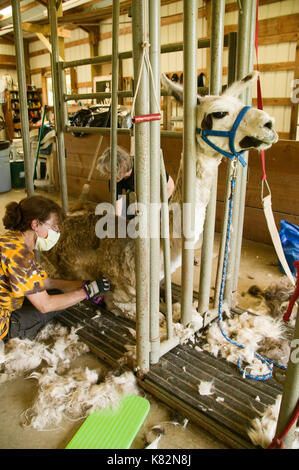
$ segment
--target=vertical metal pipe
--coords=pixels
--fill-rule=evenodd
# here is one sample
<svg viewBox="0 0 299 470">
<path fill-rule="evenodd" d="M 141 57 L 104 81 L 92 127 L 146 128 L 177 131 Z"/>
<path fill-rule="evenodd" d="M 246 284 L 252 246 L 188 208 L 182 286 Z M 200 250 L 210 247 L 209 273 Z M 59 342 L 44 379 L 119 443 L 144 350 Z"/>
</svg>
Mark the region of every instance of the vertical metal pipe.
<svg viewBox="0 0 299 470">
<path fill-rule="evenodd" d="M 110 203 L 116 208 L 116 200 L 117 196 L 116 192 L 117 154 L 117 126 L 118 88 L 119 63 L 118 56 L 118 46 L 119 24 L 119 0 L 113 0 L 113 27 L 112 34 L 113 32 L 112 43 L 112 78 L 111 101 L 111 131 L 110 136 L 111 158 Z"/>
<path fill-rule="evenodd" d="M 299 314 L 297 314 L 293 340 L 291 343 L 291 351 L 285 379 L 281 404 L 276 431 L 276 436 L 278 436 L 282 433 L 289 421 L 297 405 L 299 398 L 299 364 L 298 355 L 299 333 Z M 284 440 L 285 448 L 291 450 L 294 439 L 294 432 L 296 425 L 296 423 L 289 432 Z"/>
<path fill-rule="evenodd" d="M 172 321 L 172 295 L 171 272 L 170 240 L 169 235 L 169 217 L 168 200 L 167 189 L 166 174 L 162 150 L 161 151 L 161 189 L 162 187 L 161 196 L 162 204 L 161 217 L 162 235 L 163 251 L 164 273 L 165 297 L 166 306 L 167 332 L 167 336 L 168 340 L 171 340 L 173 336 Z"/>
<path fill-rule="evenodd" d="M 146 373 L 149 368 L 149 284 L 150 264 L 149 260 L 150 246 L 148 235 L 149 183 L 149 122 L 135 124 L 135 176 L 137 201 L 139 205 L 139 226 L 145 227 L 147 232 L 146 236 L 136 238 L 135 247 L 136 279 L 136 322 L 137 344 L 137 366 L 140 374 Z M 142 57 L 144 43 L 147 40 L 145 16 L 146 10 L 146 0 L 135 0 L 132 4 L 133 46 L 134 80 L 137 83 Z M 135 103 L 135 111 L 136 115 L 144 115 L 149 113 L 149 102 L 148 75 L 145 67 L 143 67 L 138 93 Z"/>
<path fill-rule="evenodd" d="M 246 192 L 248 168 L 247 164 L 246 168 L 242 168 L 239 212 L 238 231 L 236 251 L 234 272 L 233 281 L 233 292 L 237 291 L 239 272 L 241 251 L 242 247 L 242 241 L 244 221 L 245 206 Z M 254 50 L 255 40 L 256 16 L 256 0 L 252 0 L 249 6 L 250 10 L 249 23 L 249 30 L 248 32 L 249 36 L 248 43 L 249 51 L 247 59 L 248 60 L 246 73 L 253 71 Z M 245 98 L 245 104 L 250 105 L 252 101 L 252 88 L 247 88 Z M 248 163 L 248 152 L 246 152 L 246 162 Z M 245 70 L 245 63 L 244 68 Z"/>
<path fill-rule="evenodd" d="M 32 196 L 34 194 L 33 173 L 33 160 L 31 156 L 30 138 L 29 129 L 29 122 L 26 85 L 24 49 L 22 31 L 21 22 L 22 22 L 21 18 L 20 3 L 18 0 L 12 0 L 12 11 L 15 40 L 16 58 L 20 105 L 20 109 L 21 127 L 23 147 L 24 157 L 24 164 L 26 188 L 26 192 L 28 196 Z"/>
<path fill-rule="evenodd" d="M 59 50 L 57 28 L 57 21 L 56 0 L 48 0 L 48 11 L 50 27 L 52 52 L 51 57 L 52 81 L 54 104 L 55 127 L 56 131 L 57 147 L 58 154 L 59 172 L 60 190 L 62 203 L 62 207 L 66 213 L 68 209 L 67 183 L 66 172 L 64 139 L 61 108 L 64 104 L 60 96 L 59 89 L 61 85 L 59 77 L 58 65 L 59 59 Z"/>
<path fill-rule="evenodd" d="M 211 190 L 211 195 L 209 203 L 207 207 L 203 236 L 202 253 L 201 259 L 200 274 L 198 309 L 199 313 L 205 313 L 209 308 L 209 303 L 211 280 L 213 256 L 214 235 L 215 227 L 216 206 L 217 186 L 218 172 L 217 170 Z M 212 0 L 211 19 L 211 35 L 210 58 L 210 94 L 217 95 L 221 93 L 222 89 L 222 62 L 224 34 L 224 24 L 225 0 Z"/>
<path fill-rule="evenodd" d="M 231 189 L 232 164 L 229 160 L 226 175 L 226 189 L 225 193 L 224 206 L 223 217 L 220 241 L 218 257 L 216 280 L 215 286 L 214 303 L 214 307 L 218 306 L 220 291 L 222 276 L 222 272 L 226 240 L 226 235 L 228 216 L 229 204 Z M 236 63 L 237 39 L 237 33 L 234 32 L 229 34 L 228 68 L 228 87 L 235 81 Z"/>
<path fill-rule="evenodd" d="M 150 242 L 150 332 L 151 352 L 150 359 L 151 363 L 157 363 L 159 359 L 160 338 L 159 335 L 159 315 L 160 281 L 160 211 L 156 209 L 160 208 L 160 121 L 154 121 L 150 123 L 150 183 L 150 227 L 152 231 Z M 158 103 L 160 103 L 160 0 L 150 0 L 149 5 L 149 25 L 150 59 L 154 80 L 150 87 L 150 113 L 156 113 L 160 111 L 157 107 L 154 92 L 154 88 Z"/>
<path fill-rule="evenodd" d="M 232 305 L 233 299 L 233 293 L 235 274 L 235 258 L 237 254 L 238 238 L 243 235 L 239 232 L 242 227 L 239 222 L 239 213 L 241 201 L 242 171 L 247 174 L 247 166 L 244 168 L 238 163 L 235 191 L 234 196 L 234 208 L 232 218 L 232 231 L 230 248 L 230 252 L 228 258 L 228 262 L 227 275 L 224 293 L 224 300 L 229 306 Z M 251 0 L 242 0 L 242 10 L 239 11 L 238 28 L 237 57 L 237 62 L 236 79 L 242 79 L 248 72 L 248 54 L 250 53 L 249 44 L 249 31 L 251 11 L 250 6 Z M 247 163 L 248 157 L 248 151 L 243 157 Z M 245 93 L 243 99 L 245 102 Z"/>
<path fill-rule="evenodd" d="M 182 265 L 181 284 L 182 288 L 181 309 L 182 324 L 186 325 L 191 322 L 192 314 L 193 290 L 194 268 L 194 232 L 195 200 L 194 193 L 196 169 L 196 146 L 195 142 L 196 128 L 197 83 L 197 36 L 196 32 L 197 20 L 197 0 L 184 0 L 184 73 L 184 107 L 183 152 L 183 203 L 182 207 L 183 211 L 182 218 L 183 223 L 182 230 Z"/>
<path fill-rule="evenodd" d="M 65 132 L 65 128 L 68 124 L 68 123 L 67 102 L 65 102 L 64 97 L 66 91 L 65 88 L 65 70 L 62 66 L 64 62 L 60 62 L 56 65 L 58 66 L 59 82 L 60 83 L 59 90 L 59 98 L 61 105 L 61 124 L 62 132 Z"/>
</svg>

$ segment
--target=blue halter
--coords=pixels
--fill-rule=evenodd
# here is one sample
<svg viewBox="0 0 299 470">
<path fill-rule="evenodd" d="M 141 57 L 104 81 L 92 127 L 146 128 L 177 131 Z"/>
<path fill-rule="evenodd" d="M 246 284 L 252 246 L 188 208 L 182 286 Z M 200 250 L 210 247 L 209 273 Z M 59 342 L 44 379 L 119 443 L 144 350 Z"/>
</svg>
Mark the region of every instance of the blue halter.
<svg viewBox="0 0 299 470">
<path fill-rule="evenodd" d="M 201 134 L 201 138 L 211 147 L 218 152 L 232 160 L 236 158 L 239 160 L 243 167 L 245 167 L 246 163 L 242 156 L 245 150 L 238 152 L 235 150 L 234 141 L 236 132 L 239 125 L 241 121 L 246 113 L 252 106 L 244 106 L 241 110 L 236 118 L 234 123 L 230 131 L 207 130 L 205 129 L 197 128 L 196 131 L 197 134 Z M 229 145 L 231 153 L 225 151 L 217 146 L 206 137 L 209 136 L 229 137 Z"/>
</svg>

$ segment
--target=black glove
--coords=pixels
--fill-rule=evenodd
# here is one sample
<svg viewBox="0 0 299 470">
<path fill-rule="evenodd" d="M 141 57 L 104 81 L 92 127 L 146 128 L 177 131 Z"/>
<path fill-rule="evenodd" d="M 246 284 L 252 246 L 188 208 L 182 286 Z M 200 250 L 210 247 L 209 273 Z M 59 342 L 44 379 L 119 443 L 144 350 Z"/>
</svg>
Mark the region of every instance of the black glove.
<svg viewBox="0 0 299 470">
<path fill-rule="evenodd" d="M 86 293 L 86 300 L 92 299 L 97 296 L 97 297 L 101 295 L 102 294 L 106 294 L 110 289 L 110 282 L 108 278 L 103 278 L 93 281 L 84 281 L 83 286 L 82 286 L 84 290 Z"/>
</svg>

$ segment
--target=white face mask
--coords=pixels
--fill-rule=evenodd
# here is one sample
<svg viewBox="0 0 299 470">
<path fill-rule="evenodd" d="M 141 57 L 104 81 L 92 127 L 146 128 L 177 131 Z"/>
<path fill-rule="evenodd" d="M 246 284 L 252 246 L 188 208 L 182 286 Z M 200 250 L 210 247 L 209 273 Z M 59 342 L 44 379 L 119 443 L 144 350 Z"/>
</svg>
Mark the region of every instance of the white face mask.
<svg viewBox="0 0 299 470">
<path fill-rule="evenodd" d="M 43 238 L 38 236 L 36 241 L 35 248 L 36 250 L 43 251 L 49 251 L 57 242 L 60 236 L 60 233 L 55 231 L 51 229 L 48 229 L 48 234 L 47 238 Z"/>
</svg>

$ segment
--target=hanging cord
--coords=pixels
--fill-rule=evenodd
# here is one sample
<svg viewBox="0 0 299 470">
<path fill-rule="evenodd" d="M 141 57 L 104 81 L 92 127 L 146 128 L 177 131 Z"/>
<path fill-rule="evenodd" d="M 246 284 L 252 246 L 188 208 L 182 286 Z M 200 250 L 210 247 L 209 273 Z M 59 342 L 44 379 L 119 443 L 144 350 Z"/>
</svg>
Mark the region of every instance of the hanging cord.
<svg viewBox="0 0 299 470">
<path fill-rule="evenodd" d="M 150 45 L 145 40 L 141 45 L 142 49 L 143 49 L 142 53 L 142 57 L 139 68 L 137 84 L 133 100 L 131 113 L 134 114 L 136 98 L 138 93 L 139 88 L 143 70 L 143 68 L 147 65 L 152 82 L 152 86 L 154 97 L 158 112 L 154 114 L 151 114 L 139 116 L 134 116 L 132 120 L 135 123 L 145 122 L 157 120 L 161 120 L 161 114 L 160 107 L 157 96 L 155 86 L 153 73 L 149 57 L 148 49 Z"/>
<path fill-rule="evenodd" d="M 233 169 L 231 180 L 231 192 L 229 200 L 228 220 L 227 224 L 226 237 L 224 258 L 222 274 L 220 293 L 219 297 L 218 314 L 218 322 L 220 330 L 225 339 L 232 344 L 240 348 L 245 349 L 245 347 L 237 342 L 228 337 L 224 330 L 223 318 L 223 314 L 222 310 L 223 302 L 224 290 L 226 278 L 226 273 L 228 261 L 228 256 L 230 244 L 231 228 L 233 206 L 234 194 L 236 179 L 236 175 L 237 165 L 238 159 L 237 158 L 232 161 Z M 287 368 L 269 359 L 266 359 L 257 353 L 254 353 L 254 356 L 267 366 L 269 370 L 269 374 L 259 375 L 254 375 L 246 372 L 242 367 L 242 360 L 240 357 L 238 360 L 238 367 L 242 374 L 244 378 L 251 378 L 257 380 L 266 380 L 272 377 L 273 365 L 285 370 Z"/>
</svg>

